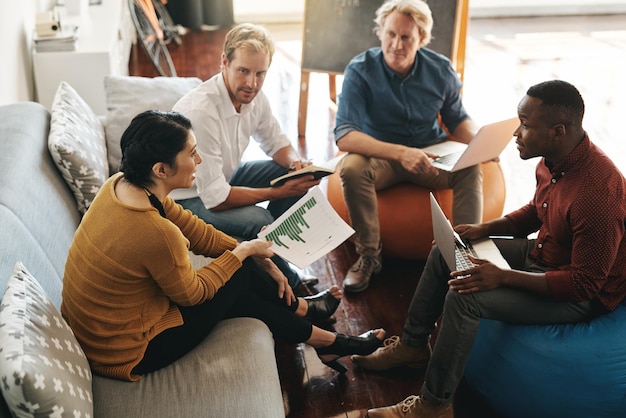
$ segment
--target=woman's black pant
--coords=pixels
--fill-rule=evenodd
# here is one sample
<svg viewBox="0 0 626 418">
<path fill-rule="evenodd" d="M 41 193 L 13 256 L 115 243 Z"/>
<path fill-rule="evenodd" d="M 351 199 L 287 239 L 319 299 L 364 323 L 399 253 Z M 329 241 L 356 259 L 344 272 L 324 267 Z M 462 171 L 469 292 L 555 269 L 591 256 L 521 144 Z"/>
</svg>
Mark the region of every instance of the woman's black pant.
<svg viewBox="0 0 626 418">
<path fill-rule="evenodd" d="M 312 332 L 312 324 L 306 319 L 296 316 L 294 312 L 298 306 L 297 302 L 287 305 L 284 299 L 278 297 L 277 285 L 269 275 L 259 268 L 253 260 L 247 259 L 242 266 L 220 290 L 212 298 L 199 305 L 187 307 L 178 306 L 184 321 L 183 325 L 165 330 L 150 341 L 142 360 L 132 371 L 136 374 L 143 374 L 160 369 L 176 361 L 197 346 L 213 329 L 220 320 L 237 317 L 252 317 L 263 321 L 277 338 L 289 343 L 300 343 L 309 339 Z"/>
</svg>

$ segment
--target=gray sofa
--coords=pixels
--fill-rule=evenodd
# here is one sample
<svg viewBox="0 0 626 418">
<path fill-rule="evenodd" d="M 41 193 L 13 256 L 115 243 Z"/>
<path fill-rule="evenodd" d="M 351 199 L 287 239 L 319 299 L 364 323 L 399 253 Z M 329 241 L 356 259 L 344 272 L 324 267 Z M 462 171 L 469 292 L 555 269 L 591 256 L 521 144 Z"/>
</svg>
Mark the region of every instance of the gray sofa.
<svg viewBox="0 0 626 418">
<path fill-rule="evenodd" d="M 273 338 L 268 328 L 259 320 L 248 318 L 237 318 L 221 322 L 208 338 L 192 352 L 176 363 L 146 376 L 138 382 L 131 383 L 93 376 L 93 418 L 116 417 L 279 417 L 285 415 L 275 357 Z M 4 291 L 16 261 L 21 261 L 42 286 L 56 307 L 60 307 L 63 271 L 66 255 L 80 218 L 75 199 L 51 158 L 47 145 L 48 134 L 50 127 L 50 113 L 42 106 L 32 101 L 0 106 L 0 297 Z M 6 401 L 0 399 L 0 418 L 11 417 Z"/>
</svg>

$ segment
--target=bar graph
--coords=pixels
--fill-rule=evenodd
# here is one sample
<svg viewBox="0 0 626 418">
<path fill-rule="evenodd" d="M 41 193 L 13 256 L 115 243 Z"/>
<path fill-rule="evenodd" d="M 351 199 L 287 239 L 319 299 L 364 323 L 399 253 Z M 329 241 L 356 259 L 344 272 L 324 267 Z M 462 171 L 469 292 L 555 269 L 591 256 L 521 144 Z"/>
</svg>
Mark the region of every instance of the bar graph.
<svg viewBox="0 0 626 418">
<path fill-rule="evenodd" d="M 315 261 L 335 248 L 342 243 L 353 234 L 354 230 L 342 220 L 330 205 L 326 198 L 318 187 L 314 187 L 285 213 L 263 231 L 259 232 L 259 237 L 273 242 L 271 249 L 277 254 L 299 267 L 303 268 Z"/>
<path fill-rule="evenodd" d="M 302 235 L 305 231 L 310 229 L 310 225 L 305 220 L 304 215 L 318 203 L 314 196 L 308 200 L 292 214 L 286 218 L 284 222 L 277 226 L 275 230 L 271 233 L 266 235 L 266 239 L 272 241 L 277 245 L 288 249 L 289 247 L 279 238 L 282 236 L 286 236 L 293 241 L 301 242 L 306 244 L 306 241 Z"/>
</svg>

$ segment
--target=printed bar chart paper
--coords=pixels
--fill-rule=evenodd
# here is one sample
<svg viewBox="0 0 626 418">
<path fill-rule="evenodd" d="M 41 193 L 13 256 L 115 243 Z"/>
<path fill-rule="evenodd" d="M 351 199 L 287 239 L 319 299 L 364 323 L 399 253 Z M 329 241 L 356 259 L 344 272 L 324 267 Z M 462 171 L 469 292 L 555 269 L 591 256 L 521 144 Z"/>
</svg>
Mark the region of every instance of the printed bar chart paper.
<svg viewBox="0 0 626 418">
<path fill-rule="evenodd" d="M 308 193 L 269 226 L 259 233 L 258 237 L 274 242 L 271 249 L 278 255 L 300 268 L 304 268 L 334 249 L 346 240 L 355 232 L 333 209 L 319 187 L 310 188 Z"/>
</svg>

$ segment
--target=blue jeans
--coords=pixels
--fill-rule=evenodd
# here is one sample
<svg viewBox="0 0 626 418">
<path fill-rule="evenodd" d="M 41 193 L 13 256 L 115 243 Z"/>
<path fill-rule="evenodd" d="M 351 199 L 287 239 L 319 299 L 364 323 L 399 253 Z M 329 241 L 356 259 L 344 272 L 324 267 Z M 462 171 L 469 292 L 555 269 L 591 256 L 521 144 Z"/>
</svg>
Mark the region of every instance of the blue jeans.
<svg viewBox="0 0 626 418">
<path fill-rule="evenodd" d="M 254 205 L 219 211 L 215 211 L 206 208 L 199 197 L 179 200 L 178 203 L 195 214 L 199 217 L 219 230 L 240 240 L 250 240 L 255 238 L 262 227 L 270 224 L 278 217 L 299 200 L 300 196 L 268 202 L 267 209 L 260 206 Z M 270 160 L 242 162 L 235 171 L 230 182 L 230 186 L 237 186 L 257 188 L 269 187 L 269 182 L 276 177 L 286 174 L 288 170 Z M 294 288 L 302 282 L 299 276 L 284 259 L 276 256 L 271 259 L 287 278 L 291 287 Z"/>
<path fill-rule="evenodd" d="M 430 253 L 412 300 L 402 334 L 402 342 L 409 346 L 417 347 L 426 345 L 442 313 L 443 318 L 426 373 L 421 393 L 424 398 L 436 404 L 449 404 L 463 375 L 465 366 L 472 349 L 478 330 L 480 318 L 493 319 L 515 324 L 543 324 L 574 323 L 588 320 L 600 313 L 588 302 L 557 302 L 548 297 L 517 289 L 504 287 L 488 291 L 464 294 L 448 291 L 449 270 L 438 249 L 435 245 Z M 525 239 L 496 239 L 495 241 L 502 254 L 513 269 L 538 272 L 545 272 L 546 268 L 534 263 L 527 257 L 534 245 L 534 241 Z"/>
</svg>

